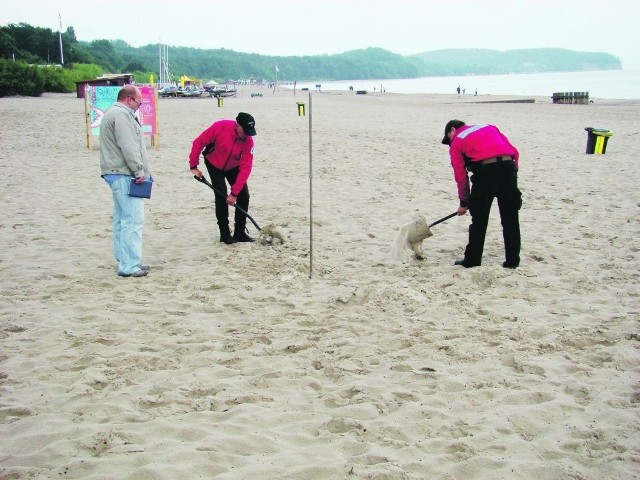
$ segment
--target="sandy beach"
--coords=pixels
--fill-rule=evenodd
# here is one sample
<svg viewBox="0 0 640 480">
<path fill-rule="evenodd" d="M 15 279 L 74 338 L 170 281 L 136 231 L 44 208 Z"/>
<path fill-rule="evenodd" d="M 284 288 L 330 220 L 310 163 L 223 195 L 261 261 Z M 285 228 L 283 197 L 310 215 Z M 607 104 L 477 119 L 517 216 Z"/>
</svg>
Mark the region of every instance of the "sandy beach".
<svg viewBox="0 0 640 480">
<path fill-rule="evenodd" d="M 219 107 L 214 99 L 159 99 L 159 148 L 147 150 L 156 182 L 145 212 L 144 261 L 152 270 L 145 278 L 118 278 L 111 243 L 111 192 L 99 175 L 98 139 L 86 147 L 84 101 L 73 94 L 46 94 L 40 98 L 0 98 L 1 248 L 0 253 L 0 479 L 288 479 L 457 480 L 476 479 L 591 480 L 640 478 L 640 174 L 640 101 L 596 100 L 590 105 L 554 105 L 549 98 L 536 98 L 534 103 L 497 103 L 507 97 L 336 92 L 279 91 L 245 87 Z M 520 151 L 522 262 L 518 270 L 502 269 L 503 245 L 497 205 L 492 210 L 482 267 L 470 269 L 452 266 L 466 246 L 469 216 L 456 217 L 434 227 L 423 245 L 425 259 L 393 258 L 391 251 L 400 226 L 423 214 L 429 223 L 457 210 L 456 189 L 446 147 L 440 144 L 445 123 L 452 118 L 498 125 Z M 211 190 L 193 179 L 186 163 L 192 140 L 215 119 L 234 118 L 240 110 L 254 115 L 257 129 L 250 212 L 260 226 L 275 225 L 288 235 L 284 245 L 219 244 Z M 586 126 L 613 130 L 605 155 L 585 155 Z M 298 116 L 297 101 L 306 103 L 306 117 Z M 259 234 L 248 221 L 251 236 Z"/>
</svg>

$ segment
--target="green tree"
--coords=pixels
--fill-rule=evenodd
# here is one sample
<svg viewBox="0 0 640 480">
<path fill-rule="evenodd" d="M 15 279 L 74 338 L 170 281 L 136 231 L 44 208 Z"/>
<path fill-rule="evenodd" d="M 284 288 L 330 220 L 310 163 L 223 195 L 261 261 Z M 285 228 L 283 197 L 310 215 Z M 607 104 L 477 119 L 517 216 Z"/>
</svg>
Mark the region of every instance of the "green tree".
<svg viewBox="0 0 640 480">
<path fill-rule="evenodd" d="M 37 63 L 60 63 L 58 38 L 49 28 L 33 27 L 25 23 L 20 23 L 16 25 L 12 24 L 8 25 L 8 29 L 12 34 L 18 47 L 22 50 L 28 52 L 42 61 Z"/>
<path fill-rule="evenodd" d="M 124 72 L 122 73 L 138 72 L 142 72 L 146 71 L 146 68 L 140 63 L 135 61 L 128 63 L 124 68 Z"/>
<path fill-rule="evenodd" d="M 39 67 L 26 64 L 24 62 L 0 59 L 0 97 L 5 96 L 23 95 L 26 96 L 39 96 L 43 93 L 45 84 L 44 75 Z"/>
<path fill-rule="evenodd" d="M 109 40 L 93 40 L 90 45 L 90 52 L 96 62 L 110 72 L 118 72 L 121 62 L 112 44 Z"/>
<path fill-rule="evenodd" d="M 0 57 L 5 58 L 13 58 L 14 54 L 19 50 L 15 43 L 13 36 L 6 32 L 4 27 L 0 27 Z"/>
</svg>

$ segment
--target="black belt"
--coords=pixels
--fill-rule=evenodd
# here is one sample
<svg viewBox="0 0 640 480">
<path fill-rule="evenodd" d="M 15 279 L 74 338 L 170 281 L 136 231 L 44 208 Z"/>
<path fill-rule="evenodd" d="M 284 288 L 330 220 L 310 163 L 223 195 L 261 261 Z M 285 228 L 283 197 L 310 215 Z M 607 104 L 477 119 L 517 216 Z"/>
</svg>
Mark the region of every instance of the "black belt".
<svg viewBox="0 0 640 480">
<path fill-rule="evenodd" d="M 502 162 L 513 161 L 513 156 L 504 155 L 503 156 L 499 156 L 493 157 L 479 161 L 478 163 L 482 165 L 486 165 L 496 163 Z"/>
</svg>

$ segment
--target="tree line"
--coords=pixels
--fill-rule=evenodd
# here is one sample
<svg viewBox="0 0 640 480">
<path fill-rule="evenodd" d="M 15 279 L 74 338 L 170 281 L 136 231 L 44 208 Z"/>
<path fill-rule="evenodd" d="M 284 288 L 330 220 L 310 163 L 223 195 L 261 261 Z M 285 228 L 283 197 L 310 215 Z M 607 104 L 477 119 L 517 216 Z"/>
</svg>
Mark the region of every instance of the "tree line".
<svg viewBox="0 0 640 480">
<path fill-rule="evenodd" d="M 176 82 L 182 74 L 205 81 L 213 79 L 221 83 L 232 80 L 274 81 L 277 72 L 279 81 L 316 81 L 415 78 L 429 76 L 445 76 L 521 73 L 579 70 L 622 69 L 619 59 L 607 53 L 597 52 L 578 52 L 562 49 L 534 49 L 502 51 L 477 49 L 437 50 L 405 57 L 380 48 L 369 48 L 331 55 L 297 56 L 267 56 L 224 49 L 199 49 L 187 47 L 169 47 L 170 69 Z M 159 45 L 153 44 L 135 48 L 122 40 L 99 39 L 88 42 L 77 40 L 73 26 L 60 34 L 50 29 L 19 23 L 0 26 L 0 95 L 39 95 L 43 92 L 73 92 L 76 81 L 89 80 L 104 73 L 132 73 L 137 83 L 147 83 L 151 74 L 158 78 L 159 62 Z M 64 59 L 63 66 L 60 51 L 60 40 Z"/>
</svg>

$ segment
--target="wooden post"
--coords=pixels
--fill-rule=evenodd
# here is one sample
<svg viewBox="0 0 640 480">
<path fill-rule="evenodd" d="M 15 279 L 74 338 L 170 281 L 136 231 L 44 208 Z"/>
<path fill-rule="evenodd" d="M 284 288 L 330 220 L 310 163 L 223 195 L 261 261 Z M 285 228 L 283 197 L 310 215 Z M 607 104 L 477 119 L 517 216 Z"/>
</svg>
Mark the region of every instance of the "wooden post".
<svg viewBox="0 0 640 480">
<path fill-rule="evenodd" d="M 159 123 L 158 118 L 159 120 L 158 104 L 159 106 L 158 97 L 158 89 L 154 86 L 154 93 L 153 97 L 155 117 L 155 124 L 156 131 L 155 135 L 152 135 L 151 141 L 151 145 L 156 147 L 155 148 L 157 152 L 160 149 L 159 132 Z"/>
<path fill-rule="evenodd" d="M 86 137 L 87 147 L 90 151 L 92 149 L 91 132 L 90 105 L 89 96 L 90 88 L 87 84 L 85 87 L 85 105 L 86 127 Z"/>
</svg>

